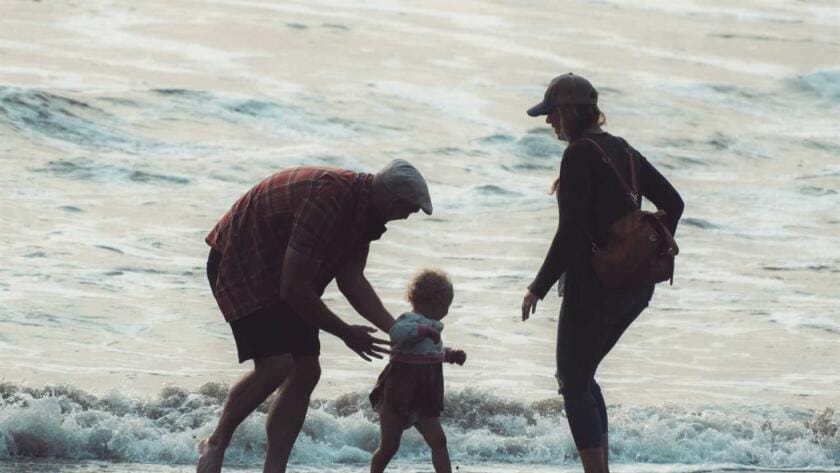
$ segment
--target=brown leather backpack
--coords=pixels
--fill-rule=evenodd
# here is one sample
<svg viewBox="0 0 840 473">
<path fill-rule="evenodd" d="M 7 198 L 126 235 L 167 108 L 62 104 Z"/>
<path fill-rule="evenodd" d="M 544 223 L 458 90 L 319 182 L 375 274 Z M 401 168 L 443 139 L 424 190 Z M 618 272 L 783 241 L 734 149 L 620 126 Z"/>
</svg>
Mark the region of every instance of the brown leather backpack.
<svg viewBox="0 0 840 473">
<path fill-rule="evenodd" d="M 592 265 L 596 274 L 603 285 L 608 288 L 627 288 L 651 285 L 668 280 L 673 285 L 674 257 L 679 253 L 679 249 L 671 233 L 662 221 L 663 211 L 649 212 L 638 209 L 640 196 L 637 187 L 634 157 L 628 146 L 625 148 L 629 158 L 632 187 L 628 184 L 605 151 L 593 139 L 584 138 L 598 149 L 604 162 L 609 165 L 634 205 L 634 210 L 618 220 L 610 226 L 605 247 L 599 248 L 593 243 Z"/>
</svg>

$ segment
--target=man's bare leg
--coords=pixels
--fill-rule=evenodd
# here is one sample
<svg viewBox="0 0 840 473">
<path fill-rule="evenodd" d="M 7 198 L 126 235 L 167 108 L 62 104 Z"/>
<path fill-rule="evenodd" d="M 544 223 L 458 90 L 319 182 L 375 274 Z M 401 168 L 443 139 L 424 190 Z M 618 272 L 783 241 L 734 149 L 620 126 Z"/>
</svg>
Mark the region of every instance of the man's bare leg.
<svg viewBox="0 0 840 473">
<path fill-rule="evenodd" d="M 320 364 L 317 356 L 296 356 L 294 360 L 294 369 L 291 375 L 278 390 L 278 394 L 270 406 L 267 422 L 268 443 L 266 459 L 263 473 L 285 473 L 290 453 L 304 422 L 311 395 L 320 378 Z"/>
<path fill-rule="evenodd" d="M 254 361 L 255 368 L 234 384 L 230 390 L 217 426 L 212 434 L 199 442 L 199 458 L 197 468 L 197 473 L 221 473 L 225 450 L 229 444 L 234 432 L 244 419 L 254 411 L 289 375 L 292 370 L 293 364 L 291 355 L 280 355 L 265 358 Z"/>
</svg>

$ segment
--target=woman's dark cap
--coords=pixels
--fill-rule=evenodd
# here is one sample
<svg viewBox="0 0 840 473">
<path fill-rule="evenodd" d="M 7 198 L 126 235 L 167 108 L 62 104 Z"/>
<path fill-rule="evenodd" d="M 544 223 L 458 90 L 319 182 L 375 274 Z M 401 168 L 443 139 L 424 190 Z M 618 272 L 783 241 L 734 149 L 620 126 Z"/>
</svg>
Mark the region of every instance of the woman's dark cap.
<svg viewBox="0 0 840 473">
<path fill-rule="evenodd" d="M 533 117 L 547 115 L 553 110 L 560 106 L 571 105 L 597 105 L 598 96 L 598 92 L 587 79 L 572 73 L 569 73 L 553 78 L 545 93 L 543 100 L 539 103 L 527 110 L 527 114 Z"/>
</svg>

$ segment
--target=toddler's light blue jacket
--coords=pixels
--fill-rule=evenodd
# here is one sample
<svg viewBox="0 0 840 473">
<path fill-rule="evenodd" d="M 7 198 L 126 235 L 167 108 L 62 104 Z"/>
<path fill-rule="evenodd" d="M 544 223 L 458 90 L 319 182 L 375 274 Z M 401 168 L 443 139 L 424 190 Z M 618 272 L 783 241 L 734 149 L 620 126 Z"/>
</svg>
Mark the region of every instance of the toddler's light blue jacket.
<svg viewBox="0 0 840 473">
<path fill-rule="evenodd" d="M 409 363 L 439 363 L 448 360 L 449 349 L 443 346 L 440 335 L 444 327 L 440 321 L 434 320 L 413 312 L 406 312 L 398 317 L 389 332 L 391 343 L 391 360 Z"/>
</svg>

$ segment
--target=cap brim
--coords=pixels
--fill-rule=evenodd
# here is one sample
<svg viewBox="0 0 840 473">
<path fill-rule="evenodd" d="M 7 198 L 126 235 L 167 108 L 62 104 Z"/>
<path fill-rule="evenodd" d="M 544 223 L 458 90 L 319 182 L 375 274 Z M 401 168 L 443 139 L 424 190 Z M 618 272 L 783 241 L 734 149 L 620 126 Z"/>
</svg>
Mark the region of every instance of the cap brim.
<svg viewBox="0 0 840 473">
<path fill-rule="evenodd" d="M 550 113 L 553 107 L 551 105 L 544 102 L 540 102 L 527 110 L 527 114 L 532 117 L 547 115 Z"/>
<path fill-rule="evenodd" d="M 428 202 L 424 202 L 421 206 L 421 208 L 425 214 L 430 215 L 432 215 L 433 209 L 432 205 L 430 201 L 426 201 Z"/>
</svg>

